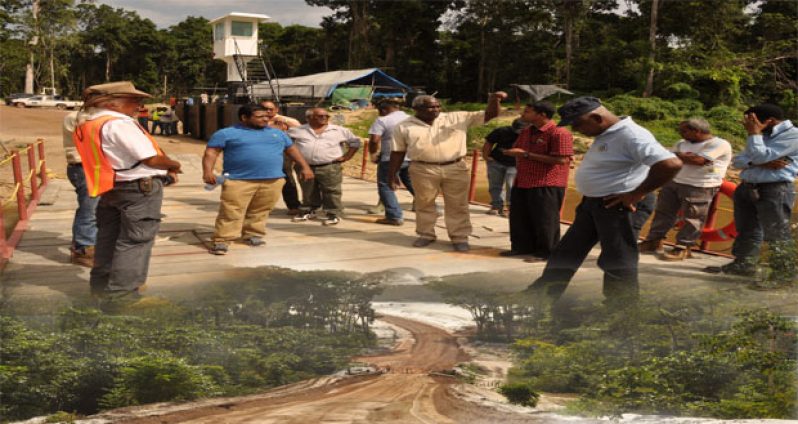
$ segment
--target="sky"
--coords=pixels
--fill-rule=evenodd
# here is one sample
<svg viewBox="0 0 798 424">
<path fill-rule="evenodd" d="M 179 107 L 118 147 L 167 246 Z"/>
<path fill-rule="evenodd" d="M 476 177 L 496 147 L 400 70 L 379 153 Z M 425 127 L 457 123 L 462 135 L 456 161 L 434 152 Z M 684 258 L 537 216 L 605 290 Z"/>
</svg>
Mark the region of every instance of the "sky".
<svg viewBox="0 0 798 424">
<path fill-rule="evenodd" d="M 99 0 L 96 4 L 106 4 L 113 7 L 136 11 L 141 17 L 150 19 L 160 28 L 166 28 L 179 22 L 190 16 L 201 16 L 210 20 L 224 15 L 231 12 L 255 13 L 268 15 L 275 21 L 283 26 L 294 24 L 315 27 L 319 27 L 323 16 L 329 15 L 333 12 L 329 8 L 311 6 L 307 5 L 304 0 Z"/>
</svg>

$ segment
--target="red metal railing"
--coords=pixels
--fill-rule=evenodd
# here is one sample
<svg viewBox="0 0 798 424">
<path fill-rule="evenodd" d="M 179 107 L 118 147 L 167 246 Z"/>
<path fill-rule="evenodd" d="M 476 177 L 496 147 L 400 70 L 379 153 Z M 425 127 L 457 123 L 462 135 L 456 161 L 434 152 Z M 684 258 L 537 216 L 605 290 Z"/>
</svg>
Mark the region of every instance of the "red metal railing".
<svg viewBox="0 0 798 424">
<path fill-rule="evenodd" d="M 20 151 L 14 151 L 0 162 L 0 167 L 11 163 L 12 168 L 14 189 L 9 196 L 0 200 L 0 266 L 4 266 L 11 257 L 29 223 L 29 220 L 38 204 L 42 194 L 48 183 L 44 147 L 44 140 L 40 139 Z M 5 218 L 5 206 L 16 199 L 18 219 L 11 232 L 10 236 L 6 235 Z M 28 173 L 23 177 L 22 164 L 22 154 L 27 154 Z M 30 198 L 26 197 L 26 183 L 29 183 L 30 191 Z M 36 157 L 38 152 L 38 161 Z"/>
<path fill-rule="evenodd" d="M 476 201 L 476 193 L 479 161 L 481 153 L 479 149 L 474 149 L 472 155 L 472 159 L 468 197 L 469 203 L 483 205 L 484 203 Z M 717 221 L 718 206 L 720 193 L 717 193 L 711 204 L 704 228 L 713 228 Z M 712 254 L 724 256 L 729 256 L 721 252 L 713 251 L 709 249 L 710 242 L 702 241 L 700 245 L 700 250 Z M 361 166 L 360 178 L 365 179 L 368 161 L 367 162 L 365 153 Z M 564 223 L 570 225 L 572 222 L 565 220 L 560 220 Z M 561 208 L 560 214 L 562 218 L 563 211 Z M 564 209 L 565 203 L 562 204 Z"/>
</svg>

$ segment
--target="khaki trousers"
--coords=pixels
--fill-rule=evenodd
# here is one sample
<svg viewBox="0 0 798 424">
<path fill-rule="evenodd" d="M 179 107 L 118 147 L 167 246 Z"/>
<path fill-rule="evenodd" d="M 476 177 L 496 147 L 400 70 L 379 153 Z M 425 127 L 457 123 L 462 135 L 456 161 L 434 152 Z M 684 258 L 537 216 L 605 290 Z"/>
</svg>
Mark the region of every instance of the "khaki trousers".
<svg viewBox="0 0 798 424">
<path fill-rule="evenodd" d="M 228 179 L 223 183 L 219 211 L 215 225 L 214 242 L 223 242 L 240 238 L 263 237 L 266 233 L 266 221 L 269 214 L 281 196 L 281 190 L 285 182 L 284 178 L 279 179 L 259 180 L 234 180 Z"/>
<path fill-rule="evenodd" d="M 436 198 L 442 191 L 444 200 L 444 219 L 450 240 L 454 243 L 467 242 L 472 230 L 470 219 L 468 196 L 470 177 L 468 168 L 464 160 L 453 164 L 440 166 L 411 162 L 409 169 L 411 179 L 415 191 L 414 200 L 416 212 L 416 232 L 420 237 L 428 239 L 436 239 L 435 226 L 438 214 L 435 205 Z"/>
</svg>

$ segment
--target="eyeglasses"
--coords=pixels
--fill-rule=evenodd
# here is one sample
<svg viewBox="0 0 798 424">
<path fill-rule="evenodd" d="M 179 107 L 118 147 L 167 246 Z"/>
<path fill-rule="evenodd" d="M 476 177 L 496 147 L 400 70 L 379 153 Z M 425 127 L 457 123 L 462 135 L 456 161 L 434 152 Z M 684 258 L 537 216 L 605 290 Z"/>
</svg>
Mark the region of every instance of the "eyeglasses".
<svg viewBox="0 0 798 424">
<path fill-rule="evenodd" d="M 264 107 L 263 110 L 268 111 L 272 111 L 276 109 L 272 107 L 271 107 Z"/>
<path fill-rule="evenodd" d="M 330 118 L 330 115 L 317 115 L 315 114 L 311 116 L 314 116 L 312 117 L 323 118 Z"/>
</svg>

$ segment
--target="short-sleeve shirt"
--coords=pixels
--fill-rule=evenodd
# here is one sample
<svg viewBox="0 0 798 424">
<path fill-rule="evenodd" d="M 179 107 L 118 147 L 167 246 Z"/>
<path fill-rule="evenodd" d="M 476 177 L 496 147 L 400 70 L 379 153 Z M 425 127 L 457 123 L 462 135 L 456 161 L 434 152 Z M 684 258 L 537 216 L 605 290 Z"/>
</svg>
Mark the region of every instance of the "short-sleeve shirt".
<svg viewBox="0 0 798 424">
<path fill-rule="evenodd" d="M 498 127 L 486 136 L 486 142 L 491 143 L 492 145 L 492 149 L 489 156 L 498 162 L 506 166 L 516 166 L 516 161 L 514 157 L 505 155 L 501 151 L 512 148 L 519 135 L 511 126 Z"/>
<path fill-rule="evenodd" d="M 328 124 L 324 129 L 321 134 L 317 134 L 307 123 L 298 127 L 292 128 L 287 132 L 296 144 L 300 152 L 306 161 L 311 165 L 321 165 L 331 163 L 342 156 L 343 152 L 342 147 L 342 143 L 353 148 L 359 148 L 361 144 L 361 140 L 348 129 L 344 127 L 332 124 Z"/>
<path fill-rule="evenodd" d="M 284 151 L 294 143 L 282 131 L 267 127 L 260 129 L 253 129 L 237 123 L 237 125 L 219 130 L 212 135 L 207 145 L 208 148 L 215 148 L 223 150 L 223 171 L 229 179 L 240 180 L 258 180 L 284 178 L 283 163 Z"/>
<path fill-rule="evenodd" d="M 602 197 L 614 194 L 626 193 L 635 189 L 646 179 L 650 167 L 659 162 L 676 156 L 662 146 L 649 131 L 635 123 L 630 117 L 625 117 L 596 137 L 578 168 L 575 175 L 576 188 L 584 195 L 590 197 Z"/>
<path fill-rule="evenodd" d="M 688 185 L 696 187 L 719 187 L 721 184 L 732 158 L 732 149 L 730 144 L 724 139 L 718 137 L 714 137 L 705 141 L 697 142 L 692 142 L 685 140 L 681 140 L 674 146 L 673 151 L 683 153 L 690 152 L 710 161 L 703 165 L 694 165 L 685 163 L 680 171 L 673 180 L 676 183 Z"/>
<path fill-rule="evenodd" d="M 410 160 L 434 163 L 439 163 L 457 160 L 465 156 L 467 152 L 466 141 L 468 128 L 480 125 L 484 122 L 484 112 L 451 112 L 440 114 L 431 125 L 415 117 L 411 117 L 400 123 L 394 129 L 392 151 L 404 151 Z"/>
<path fill-rule="evenodd" d="M 101 143 L 103 151 L 111 166 L 115 171 L 115 181 L 132 181 L 142 178 L 168 174 L 166 170 L 152 168 L 140 162 L 158 154 L 149 138 L 145 135 L 144 131 L 134 119 L 124 114 L 104 109 L 99 109 L 88 117 L 89 121 L 104 116 L 112 116 L 118 118 L 107 122 L 102 126 L 101 135 L 102 139 Z"/>
<path fill-rule="evenodd" d="M 573 156 L 573 136 L 566 128 L 558 127 L 552 120 L 540 128 L 530 126 L 523 130 L 516 142 L 514 147 L 520 148 L 528 152 L 538 154 L 550 156 Z M 561 164 L 548 164 L 528 158 L 517 157 L 517 171 L 514 186 L 520 188 L 551 187 L 567 187 L 570 168 L 569 163 Z"/>
<path fill-rule="evenodd" d="M 381 137 L 381 142 L 380 161 L 384 162 L 390 160 L 393 137 L 393 131 L 395 126 L 410 117 L 405 111 L 398 110 L 384 116 L 378 117 L 369 129 L 368 133 L 371 135 L 377 135 Z"/>
</svg>

